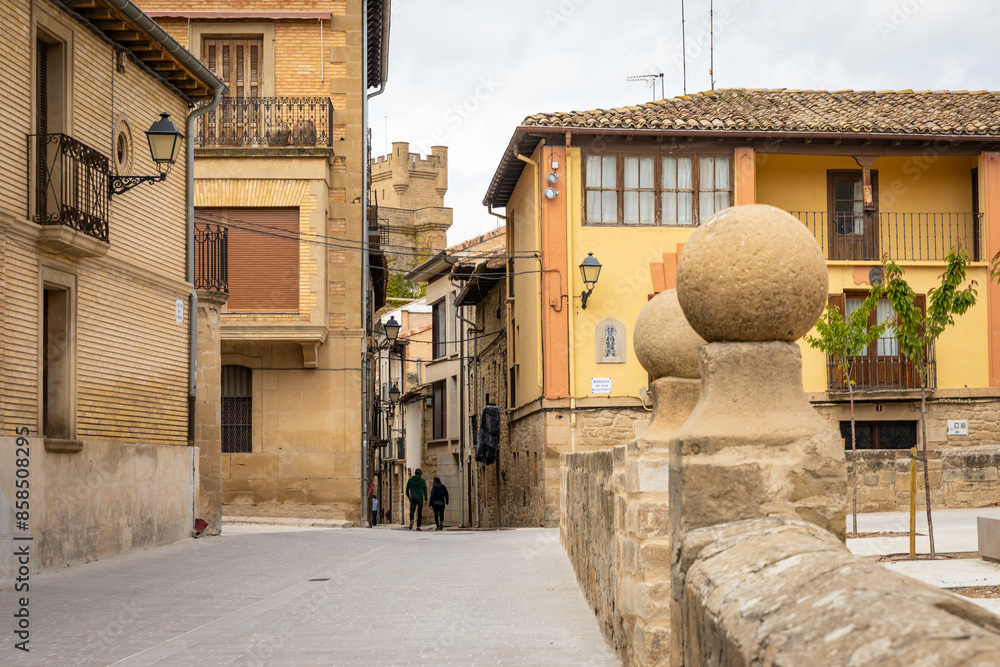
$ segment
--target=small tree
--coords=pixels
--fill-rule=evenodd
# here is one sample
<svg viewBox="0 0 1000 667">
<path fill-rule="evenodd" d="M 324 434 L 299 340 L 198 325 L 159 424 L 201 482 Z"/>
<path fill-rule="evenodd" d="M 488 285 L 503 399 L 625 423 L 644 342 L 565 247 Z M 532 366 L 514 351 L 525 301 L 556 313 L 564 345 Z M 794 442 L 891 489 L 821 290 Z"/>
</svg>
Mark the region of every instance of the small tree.
<svg viewBox="0 0 1000 667">
<path fill-rule="evenodd" d="M 819 337 L 808 335 L 804 338 L 812 347 L 821 351 L 830 356 L 849 390 L 851 414 L 851 448 L 854 459 L 852 478 L 852 509 L 853 533 L 857 535 L 857 466 L 854 391 L 855 381 L 853 377 L 854 360 L 885 332 L 886 324 L 881 322 L 869 328 L 870 315 L 875 309 L 882 292 L 881 285 L 874 285 L 864 302 L 846 318 L 837 308 L 829 305 L 816 325 Z"/>
<path fill-rule="evenodd" d="M 963 314 L 976 303 L 977 292 L 975 279 L 963 288 L 966 278 L 966 268 L 970 260 L 965 250 L 959 245 L 952 248 L 947 257 L 945 271 L 940 278 L 941 284 L 929 291 L 929 303 L 925 314 L 916 303 L 914 291 L 903 278 L 903 270 L 886 256 L 882 262 L 885 274 L 885 294 L 895 312 L 894 328 L 900 351 L 913 365 L 919 376 L 921 389 L 921 448 L 924 473 L 925 499 L 931 557 L 936 557 L 931 509 L 926 430 L 926 389 L 929 366 L 928 352 L 930 348 L 947 327 L 954 324 L 955 317 Z M 990 276 L 996 275 L 995 257 Z"/>
</svg>

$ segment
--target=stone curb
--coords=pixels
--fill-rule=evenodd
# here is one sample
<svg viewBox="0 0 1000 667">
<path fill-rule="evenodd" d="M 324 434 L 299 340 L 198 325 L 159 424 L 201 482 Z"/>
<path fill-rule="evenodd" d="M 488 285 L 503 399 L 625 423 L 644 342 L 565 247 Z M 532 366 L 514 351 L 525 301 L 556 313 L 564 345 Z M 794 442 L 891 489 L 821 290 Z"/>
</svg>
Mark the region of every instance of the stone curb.
<svg viewBox="0 0 1000 667">
<path fill-rule="evenodd" d="M 222 516 L 222 525 L 261 525 L 311 527 L 330 528 L 350 528 L 355 526 L 352 522 L 343 520 L 313 519 L 270 517 L 256 517 Z"/>
</svg>

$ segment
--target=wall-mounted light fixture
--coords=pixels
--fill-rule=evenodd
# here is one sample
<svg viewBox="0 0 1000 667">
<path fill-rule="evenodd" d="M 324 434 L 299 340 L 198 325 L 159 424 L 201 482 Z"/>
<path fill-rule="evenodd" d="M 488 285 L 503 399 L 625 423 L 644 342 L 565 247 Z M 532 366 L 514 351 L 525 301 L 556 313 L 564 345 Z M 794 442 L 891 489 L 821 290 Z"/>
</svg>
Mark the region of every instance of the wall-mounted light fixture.
<svg viewBox="0 0 1000 667">
<path fill-rule="evenodd" d="M 176 162 L 183 140 L 181 133 L 170 119 L 170 114 L 161 112 L 161 118 L 154 123 L 146 133 L 152 159 L 156 163 L 159 173 L 155 176 L 131 176 L 109 175 L 109 197 L 122 194 L 144 182 L 160 182 L 164 181 L 172 165 Z"/>
<path fill-rule="evenodd" d="M 394 423 L 394 414 L 391 410 L 387 415 L 386 420 L 387 425 L 390 431 L 391 431 L 392 427 Z"/>
<path fill-rule="evenodd" d="M 558 175 L 554 173 L 549 173 L 546 178 L 547 184 L 548 182 L 551 186 L 557 183 L 558 179 Z"/>
<path fill-rule="evenodd" d="M 602 266 L 598 260 L 593 255 L 593 253 L 589 253 L 579 266 L 584 284 L 588 289 L 581 293 L 582 304 L 582 308 L 586 309 L 588 299 L 592 292 L 598 280 Z"/>
<path fill-rule="evenodd" d="M 399 333 L 401 326 L 394 316 L 391 316 L 389 320 L 383 325 L 387 339 L 391 344 L 395 341 Z"/>
<path fill-rule="evenodd" d="M 550 186 L 543 191 L 544 196 L 548 199 L 553 199 L 560 193 Z"/>
<path fill-rule="evenodd" d="M 389 397 L 391 402 L 394 403 L 398 402 L 400 395 L 400 391 L 394 382 L 389 391 Z"/>
</svg>

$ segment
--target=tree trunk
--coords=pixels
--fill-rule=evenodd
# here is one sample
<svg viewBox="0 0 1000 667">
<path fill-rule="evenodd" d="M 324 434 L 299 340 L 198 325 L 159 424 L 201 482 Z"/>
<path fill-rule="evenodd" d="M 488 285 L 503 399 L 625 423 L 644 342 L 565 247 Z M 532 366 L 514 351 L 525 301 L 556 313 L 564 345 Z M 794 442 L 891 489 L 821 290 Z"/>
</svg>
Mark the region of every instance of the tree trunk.
<svg viewBox="0 0 1000 667">
<path fill-rule="evenodd" d="M 931 559 L 936 558 L 931 506 L 931 494 L 929 482 L 929 463 L 927 449 L 926 418 L 926 384 L 925 377 L 922 373 L 921 378 L 921 429 L 922 453 L 924 472 L 925 495 L 930 551 Z"/>
<path fill-rule="evenodd" d="M 856 446 L 855 409 L 853 390 L 853 385 L 848 377 L 848 382 L 851 412 L 851 444 L 853 460 L 852 475 L 853 494 L 852 497 L 852 510 L 853 532 L 854 536 L 857 536 L 857 477 L 858 460 Z"/>
</svg>

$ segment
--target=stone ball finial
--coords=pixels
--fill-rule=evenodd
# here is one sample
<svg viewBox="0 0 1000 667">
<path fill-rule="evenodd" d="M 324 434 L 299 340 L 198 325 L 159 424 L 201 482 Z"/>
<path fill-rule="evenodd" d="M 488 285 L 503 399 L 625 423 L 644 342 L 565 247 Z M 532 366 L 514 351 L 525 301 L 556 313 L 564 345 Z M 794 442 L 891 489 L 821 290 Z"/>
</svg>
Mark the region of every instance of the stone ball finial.
<svg viewBox="0 0 1000 667">
<path fill-rule="evenodd" d="M 806 334 L 818 319 L 828 299 L 828 274 L 821 249 L 805 225 L 784 211 L 768 205 L 749 205 L 725 209 L 712 217 L 692 234 L 679 256 L 677 274 L 678 299 L 689 324 L 708 342 L 794 341 Z"/>
<path fill-rule="evenodd" d="M 637 358 L 645 370 L 655 378 L 672 377 L 695 379 L 700 377 L 698 349 L 706 342 L 688 323 L 679 303 L 676 290 L 672 289 L 658 294 L 644 306 L 637 318 L 633 338 L 633 345 Z"/>
</svg>

